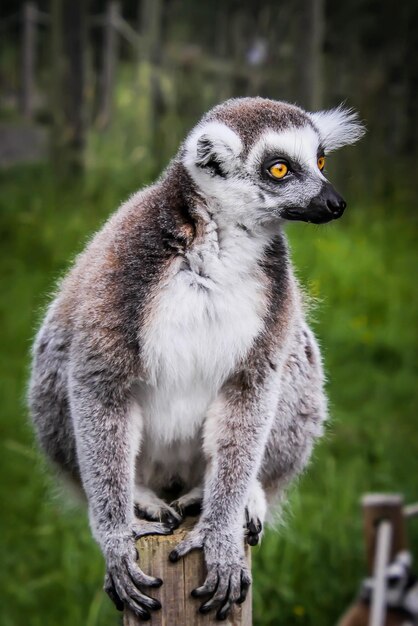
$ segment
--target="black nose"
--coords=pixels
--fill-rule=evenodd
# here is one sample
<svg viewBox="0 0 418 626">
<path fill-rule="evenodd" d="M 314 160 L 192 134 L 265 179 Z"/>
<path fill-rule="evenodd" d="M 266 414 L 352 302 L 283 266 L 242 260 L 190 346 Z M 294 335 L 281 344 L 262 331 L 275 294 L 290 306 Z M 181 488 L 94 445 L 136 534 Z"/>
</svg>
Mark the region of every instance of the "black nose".
<svg viewBox="0 0 418 626">
<path fill-rule="evenodd" d="M 331 185 L 327 185 L 323 192 L 323 200 L 326 206 L 335 218 L 341 217 L 346 207 L 346 202 L 336 191 Z"/>
</svg>

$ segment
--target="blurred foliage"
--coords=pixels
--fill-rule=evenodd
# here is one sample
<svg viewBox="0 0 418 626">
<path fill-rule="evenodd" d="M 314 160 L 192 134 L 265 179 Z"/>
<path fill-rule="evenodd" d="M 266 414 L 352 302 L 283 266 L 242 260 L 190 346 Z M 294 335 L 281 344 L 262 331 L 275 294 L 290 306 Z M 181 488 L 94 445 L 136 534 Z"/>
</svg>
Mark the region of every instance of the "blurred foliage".
<svg viewBox="0 0 418 626">
<path fill-rule="evenodd" d="M 137 134 L 130 132 L 128 136 L 113 132 L 116 151 L 121 141 L 136 142 L 138 160 L 143 153 L 145 163 L 152 159 L 160 166 L 174 153 L 178 140 L 210 106 L 230 96 L 258 95 L 287 100 L 309 107 L 305 69 L 313 63 L 306 42 L 313 27 L 305 15 L 312 1 L 323 7 L 318 25 L 319 44 L 315 52 L 321 67 L 316 80 L 321 83 L 322 107 L 334 106 L 342 101 L 358 110 L 369 132 L 355 152 L 348 150 L 337 158 L 336 179 L 364 198 L 405 203 L 417 199 L 417 186 L 412 174 L 418 148 L 418 64 L 415 53 L 418 28 L 418 3 L 414 0 L 406 0 L 394 9 L 391 0 L 348 0 L 338 3 L 328 0 L 295 0 L 282 4 L 272 0 L 255 3 L 250 0 L 214 0 L 209 3 L 197 3 L 193 0 L 157 0 L 161 9 L 149 57 L 119 36 L 117 47 L 119 60 L 114 98 L 116 105 L 111 125 L 118 126 L 119 84 L 129 75 L 129 89 L 123 95 Z M 11 15 L 18 15 L 24 2 L 5 0 L 0 9 L 0 86 L 5 95 L 0 101 L 0 119 L 14 119 L 16 96 L 20 91 L 21 35 L 19 21 L 7 22 Z M 99 128 L 98 110 L 103 79 L 103 29 L 96 20 L 104 16 L 106 0 L 90 0 L 87 4 L 88 14 L 96 19 L 88 24 L 87 48 L 85 54 L 87 69 L 85 88 L 86 108 L 82 118 Z M 57 100 L 53 93 L 54 75 L 52 71 L 54 54 L 51 48 L 52 26 L 43 24 L 39 29 L 36 51 L 36 120 L 50 126 Z M 122 15 L 136 32 L 144 34 L 145 6 L 152 7 L 153 2 L 126 0 L 120 4 Z M 38 0 L 37 5 L 46 14 L 51 14 L 51 0 Z M 113 130 L 101 128 L 102 135 Z M 62 3 L 71 4 L 70 0 L 58 0 Z M 140 146 L 148 146 L 150 154 Z"/>
</svg>

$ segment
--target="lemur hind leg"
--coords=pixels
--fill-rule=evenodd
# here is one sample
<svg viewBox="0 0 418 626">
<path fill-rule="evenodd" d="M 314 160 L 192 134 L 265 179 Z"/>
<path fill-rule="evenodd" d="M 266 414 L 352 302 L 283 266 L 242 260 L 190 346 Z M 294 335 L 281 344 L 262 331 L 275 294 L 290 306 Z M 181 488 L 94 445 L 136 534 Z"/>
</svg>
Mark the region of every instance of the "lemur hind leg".
<svg viewBox="0 0 418 626">
<path fill-rule="evenodd" d="M 196 486 L 186 493 L 175 500 L 171 503 L 171 507 L 175 509 L 183 518 L 187 516 L 195 516 L 200 514 L 202 506 L 203 494 L 203 486 Z"/>
<path fill-rule="evenodd" d="M 254 546 L 258 544 L 262 536 L 263 528 L 266 516 L 267 508 L 267 502 L 264 490 L 260 482 L 257 479 L 250 491 L 245 509 L 244 530 L 244 534 L 246 541 L 249 545 Z"/>
<path fill-rule="evenodd" d="M 193 439 L 187 442 L 181 441 L 175 442 L 165 447 L 157 443 L 152 448 L 152 442 L 146 440 L 140 461 L 137 461 L 134 499 L 136 515 L 144 519 L 162 521 L 172 528 L 177 527 L 186 515 L 197 515 L 200 511 L 200 504 L 203 493 L 203 485 L 204 465 L 197 441 Z"/>
<path fill-rule="evenodd" d="M 292 479 L 302 472 L 308 463 L 315 442 L 323 433 L 323 426 L 327 416 L 327 403 L 323 388 L 324 379 L 319 351 L 314 335 L 307 326 L 304 326 L 292 351 L 285 365 L 282 382 L 282 391 L 277 408 L 276 415 L 267 443 L 259 478 L 266 493 L 270 517 L 275 506 L 279 505 L 284 496 L 285 491 Z"/>
<path fill-rule="evenodd" d="M 150 521 L 155 521 L 160 522 L 168 526 L 172 529 L 177 528 L 182 519 L 182 515 L 175 507 L 168 504 L 160 498 L 150 489 L 141 485 L 136 485 L 134 495 L 135 514 L 138 518 Z"/>
<path fill-rule="evenodd" d="M 29 390 L 29 401 L 32 419 L 36 428 L 37 436 L 40 445 L 48 457 L 60 471 L 63 478 L 76 486 L 77 491 L 80 487 L 80 480 L 73 423 L 70 414 L 69 400 L 67 395 L 68 377 L 68 356 L 70 341 L 70 331 L 65 325 L 60 323 L 53 306 L 38 334 L 34 347 L 33 358 L 33 367 Z"/>
<path fill-rule="evenodd" d="M 249 494 L 245 510 L 244 529 L 244 534 L 249 545 L 256 545 L 260 540 L 265 519 L 267 507 L 266 497 L 263 489 L 259 481 L 255 481 L 254 485 Z M 203 496 L 203 486 L 197 486 L 171 503 L 171 507 L 175 509 L 179 514 L 183 518 L 187 516 L 196 516 L 201 513 Z"/>
</svg>

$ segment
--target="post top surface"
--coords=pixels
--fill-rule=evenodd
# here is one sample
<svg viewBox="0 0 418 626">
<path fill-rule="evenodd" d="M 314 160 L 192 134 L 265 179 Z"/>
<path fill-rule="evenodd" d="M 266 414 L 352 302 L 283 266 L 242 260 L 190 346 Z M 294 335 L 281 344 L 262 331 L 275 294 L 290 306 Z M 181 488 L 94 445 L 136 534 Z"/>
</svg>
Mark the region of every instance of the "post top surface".
<svg viewBox="0 0 418 626">
<path fill-rule="evenodd" d="M 404 501 L 402 494 L 392 493 L 371 493 L 363 495 L 361 502 L 363 507 L 376 506 L 402 506 Z"/>
</svg>

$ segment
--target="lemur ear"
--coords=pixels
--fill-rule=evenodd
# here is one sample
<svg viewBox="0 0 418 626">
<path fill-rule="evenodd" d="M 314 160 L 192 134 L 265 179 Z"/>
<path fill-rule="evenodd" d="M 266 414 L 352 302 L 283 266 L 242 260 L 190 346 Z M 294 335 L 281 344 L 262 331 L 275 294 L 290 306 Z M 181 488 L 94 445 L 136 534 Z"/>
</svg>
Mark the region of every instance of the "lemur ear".
<svg viewBox="0 0 418 626">
<path fill-rule="evenodd" d="M 185 165 L 189 168 L 192 166 L 205 170 L 212 176 L 220 176 L 225 178 L 234 170 L 243 146 L 240 138 L 233 130 L 223 123 L 217 122 L 209 122 L 200 125 L 193 131 L 185 143 L 184 158 Z"/>
<path fill-rule="evenodd" d="M 222 160 L 211 138 L 205 134 L 198 138 L 196 149 L 197 154 L 195 163 L 200 168 L 205 168 L 214 175 L 217 175 L 226 178 L 226 173 L 222 167 Z"/>
<path fill-rule="evenodd" d="M 325 151 L 328 152 L 335 150 L 345 145 L 352 144 L 358 141 L 363 136 L 366 131 L 365 127 L 359 119 L 357 114 L 353 109 L 345 108 L 341 105 L 336 108 L 330 110 L 308 113 L 320 136 Z"/>
</svg>

